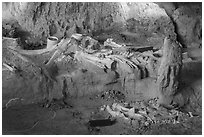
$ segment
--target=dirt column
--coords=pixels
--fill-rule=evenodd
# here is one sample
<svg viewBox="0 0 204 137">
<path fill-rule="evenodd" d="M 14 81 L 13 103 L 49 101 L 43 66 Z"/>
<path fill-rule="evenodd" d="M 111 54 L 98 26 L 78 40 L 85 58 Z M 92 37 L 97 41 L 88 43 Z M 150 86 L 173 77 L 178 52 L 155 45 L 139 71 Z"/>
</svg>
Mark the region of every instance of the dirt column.
<svg viewBox="0 0 204 137">
<path fill-rule="evenodd" d="M 175 41 L 168 38 L 165 38 L 163 48 L 163 57 L 162 57 L 160 66 L 158 70 L 157 84 L 159 93 L 159 103 L 164 105 L 168 105 L 171 104 L 172 99 L 176 92 L 177 92 L 179 83 L 180 73 L 180 72 L 182 65 L 181 46 Z"/>
</svg>

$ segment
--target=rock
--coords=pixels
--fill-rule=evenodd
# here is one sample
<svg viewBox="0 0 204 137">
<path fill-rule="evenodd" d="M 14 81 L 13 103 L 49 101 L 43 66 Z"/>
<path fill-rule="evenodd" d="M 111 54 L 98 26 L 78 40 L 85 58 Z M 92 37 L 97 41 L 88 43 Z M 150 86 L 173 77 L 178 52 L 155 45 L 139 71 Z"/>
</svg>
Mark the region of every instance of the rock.
<svg viewBox="0 0 204 137">
<path fill-rule="evenodd" d="M 158 70 L 158 74 L 157 81 L 159 93 L 159 104 L 169 105 L 171 102 L 173 97 L 177 92 L 179 84 L 182 64 L 182 59 L 181 48 L 179 44 L 175 41 L 168 38 L 165 38 L 164 42 L 163 51 L 163 55 L 162 57 L 160 66 Z"/>
<path fill-rule="evenodd" d="M 193 4 L 187 4 L 180 6 L 176 9 L 172 15 L 172 17 L 175 22 L 177 26 L 177 32 L 180 37 L 180 42 L 187 47 L 195 46 L 191 44 L 193 43 L 202 44 L 202 35 L 201 37 L 202 29 L 202 17 L 201 13 L 202 7 L 200 3 L 195 3 Z"/>
</svg>

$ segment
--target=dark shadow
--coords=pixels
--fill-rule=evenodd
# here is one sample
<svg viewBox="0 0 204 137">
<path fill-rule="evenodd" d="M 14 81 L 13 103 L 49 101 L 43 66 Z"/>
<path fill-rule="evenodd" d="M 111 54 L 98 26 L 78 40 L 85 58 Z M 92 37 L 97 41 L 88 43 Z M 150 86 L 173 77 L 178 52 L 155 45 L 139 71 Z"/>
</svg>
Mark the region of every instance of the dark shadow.
<svg viewBox="0 0 204 137">
<path fill-rule="evenodd" d="M 185 89 L 189 87 L 192 87 L 190 86 L 194 84 L 193 83 L 200 79 L 202 79 L 202 62 L 200 61 L 198 62 L 187 62 L 183 63 L 182 69 L 181 71 L 181 75 L 179 87 L 179 92 L 177 93 L 181 93 L 184 92 Z"/>
<path fill-rule="evenodd" d="M 90 127 L 99 127 L 110 126 L 116 123 L 116 120 L 107 119 L 103 119 L 101 120 L 90 120 L 88 123 Z"/>
<path fill-rule="evenodd" d="M 202 61 L 190 61 L 192 62 L 187 62 L 183 63 L 183 66 L 181 72 L 181 78 L 183 82 L 189 82 L 189 80 L 192 84 L 192 82 L 197 80 L 201 78 L 202 78 Z"/>
<path fill-rule="evenodd" d="M 195 62 L 187 62 L 183 64 L 183 67 L 181 73 L 181 80 L 179 84 L 179 87 L 178 91 L 175 95 L 177 102 L 183 111 L 190 111 L 194 113 L 194 114 L 199 112 L 202 107 L 202 89 L 200 89 L 202 82 L 202 62 L 197 62 L 193 61 Z M 177 96 L 179 97 L 176 97 Z"/>
<path fill-rule="evenodd" d="M 14 37 L 19 38 L 23 41 L 26 41 L 24 40 L 29 39 L 27 38 L 32 36 L 31 35 L 30 33 L 19 28 L 17 28 L 15 32 Z"/>
</svg>

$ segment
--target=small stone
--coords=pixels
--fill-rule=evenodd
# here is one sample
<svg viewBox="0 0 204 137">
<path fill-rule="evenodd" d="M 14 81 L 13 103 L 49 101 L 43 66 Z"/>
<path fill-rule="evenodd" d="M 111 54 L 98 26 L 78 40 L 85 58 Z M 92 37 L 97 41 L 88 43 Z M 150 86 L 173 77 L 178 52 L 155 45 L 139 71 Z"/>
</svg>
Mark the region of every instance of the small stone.
<svg viewBox="0 0 204 137">
<path fill-rule="evenodd" d="M 145 126 L 149 126 L 150 124 L 150 123 L 146 121 L 144 124 Z"/>
<path fill-rule="evenodd" d="M 100 109 L 100 111 L 104 111 L 106 107 L 104 104 Z"/>
</svg>

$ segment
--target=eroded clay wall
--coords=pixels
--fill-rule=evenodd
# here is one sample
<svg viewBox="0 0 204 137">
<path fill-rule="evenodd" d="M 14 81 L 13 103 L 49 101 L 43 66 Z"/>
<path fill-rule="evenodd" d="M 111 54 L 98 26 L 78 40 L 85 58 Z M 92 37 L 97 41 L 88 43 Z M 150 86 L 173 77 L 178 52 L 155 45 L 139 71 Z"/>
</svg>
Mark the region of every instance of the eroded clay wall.
<svg viewBox="0 0 204 137">
<path fill-rule="evenodd" d="M 49 35 L 53 35 L 60 38 L 64 36 L 69 36 L 74 33 L 84 33 L 93 36 L 101 35 L 104 32 L 109 34 L 116 39 L 122 39 L 121 33 L 127 37 L 123 40 L 136 42 L 141 40 L 144 41 L 151 37 L 148 41 L 153 41 L 157 40 L 156 44 L 162 41 L 157 39 L 164 39 L 165 36 L 170 35 L 174 36 L 174 27 L 170 19 L 167 15 L 164 9 L 160 8 L 157 4 L 151 3 L 111 3 L 113 2 L 107 3 L 96 2 L 92 3 L 56 3 L 25 3 L 3 3 L 3 22 L 9 24 L 12 20 L 16 21 L 20 28 L 16 33 L 16 37 L 21 37 L 22 40 L 29 44 L 32 43 L 43 43 Z M 102 36 L 106 38 L 111 36 Z"/>
</svg>

